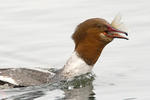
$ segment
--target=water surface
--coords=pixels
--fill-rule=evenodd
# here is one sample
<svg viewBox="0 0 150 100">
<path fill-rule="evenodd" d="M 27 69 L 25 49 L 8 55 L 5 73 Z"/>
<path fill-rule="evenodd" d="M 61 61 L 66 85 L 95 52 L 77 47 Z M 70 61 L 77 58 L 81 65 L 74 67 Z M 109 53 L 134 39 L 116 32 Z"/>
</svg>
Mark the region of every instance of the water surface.
<svg viewBox="0 0 150 100">
<path fill-rule="evenodd" d="M 126 25 L 128 29 L 129 37 L 130 41 L 120 40 L 115 40 L 106 47 L 103 52 L 102 55 L 93 70 L 96 75 L 96 78 L 92 85 L 86 87 L 70 90 L 52 89 L 47 89 L 44 87 L 34 89 L 20 90 L 21 89 L 14 90 L 0 91 L 0 98 L 5 98 L 18 96 L 17 100 L 21 98 L 28 100 L 32 98 L 23 98 L 24 95 L 31 95 L 25 97 L 31 97 L 37 100 L 47 100 L 51 98 L 50 100 L 61 100 L 65 99 L 80 100 L 101 100 L 149 100 L 150 80 L 149 76 L 150 74 L 149 60 L 150 42 L 149 28 L 150 24 L 150 8 L 149 6 L 150 2 L 147 0 L 117 0 L 113 1 L 107 0 L 102 1 L 98 0 L 54 0 L 1 0 L 0 3 L 0 68 L 13 67 L 24 67 L 31 68 L 35 67 L 48 68 L 50 67 L 61 68 L 72 53 L 74 48 L 74 44 L 70 37 L 74 31 L 75 27 L 81 22 L 89 18 L 97 17 L 104 18 L 110 22 L 111 22 L 116 14 L 121 13 L 123 17 L 123 21 Z M 70 96 L 68 97 L 68 93 Z"/>
</svg>

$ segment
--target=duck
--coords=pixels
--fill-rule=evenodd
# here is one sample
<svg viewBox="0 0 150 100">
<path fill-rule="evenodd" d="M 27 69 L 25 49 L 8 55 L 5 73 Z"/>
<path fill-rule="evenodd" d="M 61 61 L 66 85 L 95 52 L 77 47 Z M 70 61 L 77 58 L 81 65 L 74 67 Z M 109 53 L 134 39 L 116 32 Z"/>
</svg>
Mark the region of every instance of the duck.
<svg viewBox="0 0 150 100">
<path fill-rule="evenodd" d="M 36 69 L 22 68 L 1 68 L 0 71 L 0 83 L 8 83 L 13 85 L 14 86 L 34 86 L 41 85 L 47 83 L 55 82 L 61 80 L 65 80 L 73 78 L 73 77 L 82 75 L 92 71 L 92 70 L 94 66 L 101 54 L 105 46 L 111 42 L 115 39 L 124 39 L 128 40 L 127 35 L 128 37 L 128 33 L 123 31 L 118 28 L 119 24 L 116 20 L 114 20 L 110 23 L 104 19 L 102 18 L 90 18 L 80 23 L 76 28 L 72 36 L 72 38 L 75 44 L 74 50 L 72 54 L 63 67 L 54 73 L 49 71 Z"/>
</svg>

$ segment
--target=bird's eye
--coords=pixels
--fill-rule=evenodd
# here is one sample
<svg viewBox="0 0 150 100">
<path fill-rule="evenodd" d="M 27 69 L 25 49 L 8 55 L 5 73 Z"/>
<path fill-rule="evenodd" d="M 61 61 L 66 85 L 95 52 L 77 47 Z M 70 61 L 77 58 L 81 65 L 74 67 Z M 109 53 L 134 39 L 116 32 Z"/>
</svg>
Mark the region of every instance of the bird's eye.
<svg viewBox="0 0 150 100">
<path fill-rule="evenodd" d="M 97 23 L 97 27 L 100 28 L 103 26 L 99 24 L 98 25 Z"/>
</svg>

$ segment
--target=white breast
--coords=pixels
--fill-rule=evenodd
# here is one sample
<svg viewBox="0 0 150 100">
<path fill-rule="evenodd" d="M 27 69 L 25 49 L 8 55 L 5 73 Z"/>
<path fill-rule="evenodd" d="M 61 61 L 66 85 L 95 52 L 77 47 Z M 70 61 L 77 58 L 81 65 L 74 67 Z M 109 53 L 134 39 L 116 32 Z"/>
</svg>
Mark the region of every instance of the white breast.
<svg viewBox="0 0 150 100">
<path fill-rule="evenodd" d="M 93 67 L 87 64 L 86 63 L 83 59 L 79 57 L 77 52 L 73 52 L 72 56 L 69 58 L 63 69 L 63 70 L 62 74 L 66 77 L 70 78 L 76 76 L 80 76 L 78 75 L 84 74 L 91 71 L 92 68 Z"/>
</svg>

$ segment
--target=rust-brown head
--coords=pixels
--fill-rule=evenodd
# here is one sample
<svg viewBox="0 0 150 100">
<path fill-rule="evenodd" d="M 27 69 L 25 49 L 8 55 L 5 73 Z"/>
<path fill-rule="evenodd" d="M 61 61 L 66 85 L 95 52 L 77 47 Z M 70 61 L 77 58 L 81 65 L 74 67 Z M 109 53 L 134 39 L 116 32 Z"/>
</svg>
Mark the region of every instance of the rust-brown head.
<svg viewBox="0 0 150 100">
<path fill-rule="evenodd" d="M 100 18 L 93 18 L 85 21 L 78 25 L 72 37 L 75 43 L 75 51 L 77 51 L 80 57 L 89 65 L 94 65 L 99 57 L 103 48 L 105 47 L 105 45 L 112 41 L 114 38 L 129 39 L 119 34 L 123 34 L 128 35 L 127 33 L 115 28 L 105 20 Z"/>
<path fill-rule="evenodd" d="M 107 43 L 111 42 L 114 38 L 127 39 L 128 41 L 128 38 L 120 35 L 120 33 L 123 34 L 127 35 L 125 36 L 129 35 L 127 33 L 115 28 L 105 20 L 100 18 L 91 18 L 93 19 L 89 19 L 85 21 L 78 25 L 72 37 L 76 44 L 77 46 L 79 42 L 84 40 L 86 38 L 91 38 L 99 40 L 101 42 Z M 87 37 L 90 35 L 92 37 Z"/>
</svg>

